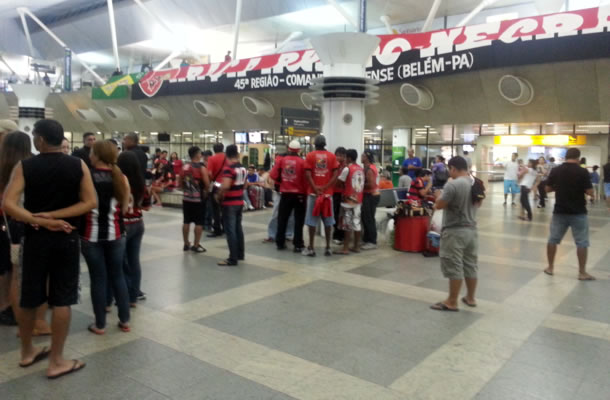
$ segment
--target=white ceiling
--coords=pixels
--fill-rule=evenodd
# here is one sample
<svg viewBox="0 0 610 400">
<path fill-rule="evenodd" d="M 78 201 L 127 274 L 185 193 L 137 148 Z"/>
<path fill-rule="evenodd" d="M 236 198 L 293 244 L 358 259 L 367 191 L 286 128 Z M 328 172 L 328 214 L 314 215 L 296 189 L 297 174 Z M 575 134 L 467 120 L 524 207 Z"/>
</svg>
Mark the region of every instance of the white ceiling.
<svg viewBox="0 0 610 400">
<path fill-rule="evenodd" d="M 178 39 L 174 39 L 151 19 L 130 0 L 117 2 L 115 9 L 118 42 L 123 67 L 129 63 L 137 65 L 151 60 L 157 62 L 166 57 L 175 42 L 187 43 L 199 52 L 211 55 L 213 61 L 219 61 L 231 47 L 236 0 L 146 0 L 145 4 L 177 32 Z M 307 38 L 328 32 L 348 30 L 356 30 L 325 0 L 244 0 L 238 57 L 243 58 L 273 51 L 274 47 L 295 31 L 304 32 L 300 39 L 286 48 L 303 47 Z M 95 0 L 0 0 L 0 52 L 23 55 L 29 53 L 15 9 L 24 5 L 41 18 L 50 17 L 60 22 L 51 24 L 51 29 L 77 53 L 86 53 L 99 61 L 92 63 L 102 68 L 112 68 L 112 47 L 107 9 L 103 7 L 75 17 L 64 17 L 52 14 L 69 7 L 77 8 L 93 4 Z M 390 18 L 392 26 L 405 26 L 412 30 L 418 30 L 428 14 L 433 0 L 368 0 L 367 19 L 369 30 L 378 33 L 386 33 L 380 17 L 385 15 Z M 479 4 L 481 0 L 443 0 L 432 28 L 443 28 L 443 17 L 448 15 L 448 26 L 453 26 Z M 561 0 L 500 0 L 493 5 L 493 9 L 482 12 L 481 17 L 502 11 L 502 7 L 514 7 L 520 10 L 519 17 L 537 14 L 541 6 L 557 8 Z M 62 58 L 64 50 L 34 24 L 30 22 L 34 47 L 39 58 L 53 60 Z M 347 13 L 357 20 L 358 0 L 338 0 Z M 571 9 L 599 5 L 599 0 L 570 0 Z"/>
</svg>

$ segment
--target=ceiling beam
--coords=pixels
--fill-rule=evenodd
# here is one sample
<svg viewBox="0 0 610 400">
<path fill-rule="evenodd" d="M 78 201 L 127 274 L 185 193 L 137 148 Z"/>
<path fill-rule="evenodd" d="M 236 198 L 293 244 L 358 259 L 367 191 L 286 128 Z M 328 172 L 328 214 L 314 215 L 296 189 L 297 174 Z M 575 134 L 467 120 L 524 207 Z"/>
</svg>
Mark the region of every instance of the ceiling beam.
<svg viewBox="0 0 610 400">
<path fill-rule="evenodd" d="M 469 14 L 461 21 L 457 25 L 457 27 L 461 27 L 465 25 L 469 22 L 485 8 L 497 2 L 499 0 L 482 0 L 480 4 Z"/>
<path fill-rule="evenodd" d="M 359 29 L 359 25 L 356 20 L 353 19 L 339 3 L 335 0 L 327 0 L 327 2 L 335 8 L 343 17 L 346 21 L 356 29 L 358 30 Z"/>
<path fill-rule="evenodd" d="M 68 46 L 57 36 L 41 21 L 27 8 L 21 7 L 16 10 L 21 14 L 22 13 L 26 14 L 35 22 L 52 38 L 61 46 L 64 48 L 68 48 Z M 72 52 L 72 56 L 88 71 L 90 72 L 93 77 L 97 80 L 99 84 L 104 85 L 106 82 L 85 62 L 79 57 L 77 53 Z"/>
<path fill-rule="evenodd" d="M 233 42 L 232 57 L 235 61 L 237 58 L 237 51 L 241 21 L 241 17 L 242 11 L 243 0 L 237 0 L 234 26 L 233 37 Z"/>
<path fill-rule="evenodd" d="M 28 44 L 29 52 L 30 57 L 34 58 L 34 50 L 32 41 L 28 25 L 27 24 L 24 13 L 18 10 L 26 38 L 27 44 Z"/>
<path fill-rule="evenodd" d="M 117 38 L 115 20 L 113 2 L 113 0 L 107 0 L 110 27 L 112 43 L 113 47 L 113 53 L 115 61 L 116 70 L 120 72 L 120 62 L 119 58 Z"/>
<path fill-rule="evenodd" d="M 429 30 L 431 25 L 435 18 L 438 10 L 442 1 L 443 0 L 434 0 L 429 13 L 426 19 L 421 31 L 425 32 Z"/>
</svg>

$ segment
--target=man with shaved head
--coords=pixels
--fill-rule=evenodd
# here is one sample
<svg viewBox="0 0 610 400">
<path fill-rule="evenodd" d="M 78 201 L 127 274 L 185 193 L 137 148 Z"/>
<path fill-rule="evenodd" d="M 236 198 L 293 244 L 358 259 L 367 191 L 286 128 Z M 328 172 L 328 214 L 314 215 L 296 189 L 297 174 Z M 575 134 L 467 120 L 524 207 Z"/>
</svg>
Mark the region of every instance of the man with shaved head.
<svg viewBox="0 0 610 400">
<path fill-rule="evenodd" d="M 128 132 L 123 138 L 123 147 L 124 151 L 129 151 L 134 153 L 137 158 L 142 172 L 142 176 L 146 178 L 148 159 L 145 152 L 139 147 L 139 139 L 138 134 L 132 132 Z"/>
</svg>

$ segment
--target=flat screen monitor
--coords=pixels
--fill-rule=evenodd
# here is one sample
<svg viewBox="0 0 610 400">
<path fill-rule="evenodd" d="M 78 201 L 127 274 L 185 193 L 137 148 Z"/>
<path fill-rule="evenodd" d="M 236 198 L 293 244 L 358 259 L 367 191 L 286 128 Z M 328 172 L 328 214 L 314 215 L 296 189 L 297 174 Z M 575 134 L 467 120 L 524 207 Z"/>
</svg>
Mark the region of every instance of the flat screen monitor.
<svg viewBox="0 0 610 400">
<path fill-rule="evenodd" d="M 261 134 L 259 131 L 255 131 L 253 132 L 249 132 L 248 136 L 248 140 L 250 144 L 257 144 L 262 142 Z"/>
<path fill-rule="evenodd" d="M 235 144 L 247 144 L 248 142 L 248 140 L 247 133 L 243 132 L 235 132 Z"/>
</svg>

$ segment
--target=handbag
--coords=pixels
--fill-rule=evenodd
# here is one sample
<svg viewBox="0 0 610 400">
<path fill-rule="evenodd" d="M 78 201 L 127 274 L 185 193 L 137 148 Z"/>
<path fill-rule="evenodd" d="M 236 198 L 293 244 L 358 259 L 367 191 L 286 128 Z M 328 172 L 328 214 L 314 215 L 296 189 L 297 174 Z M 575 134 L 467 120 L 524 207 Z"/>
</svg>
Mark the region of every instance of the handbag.
<svg viewBox="0 0 610 400">
<path fill-rule="evenodd" d="M 10 224 L 5 214 L 3 212 L 3 216 L 7 235 L 9 239 L 10 245 L 10 256 L 11 264 L 15 265 L 19 264 L 20 249 L 21 247 L 20 240 L 16 237 L 11 235 L 11 231 L 12 229 L 14 234 L 16 228 L 22 230 L 17 223 Z M 17 240 L 17 243 L 13 242 Z"/>
</svg>

